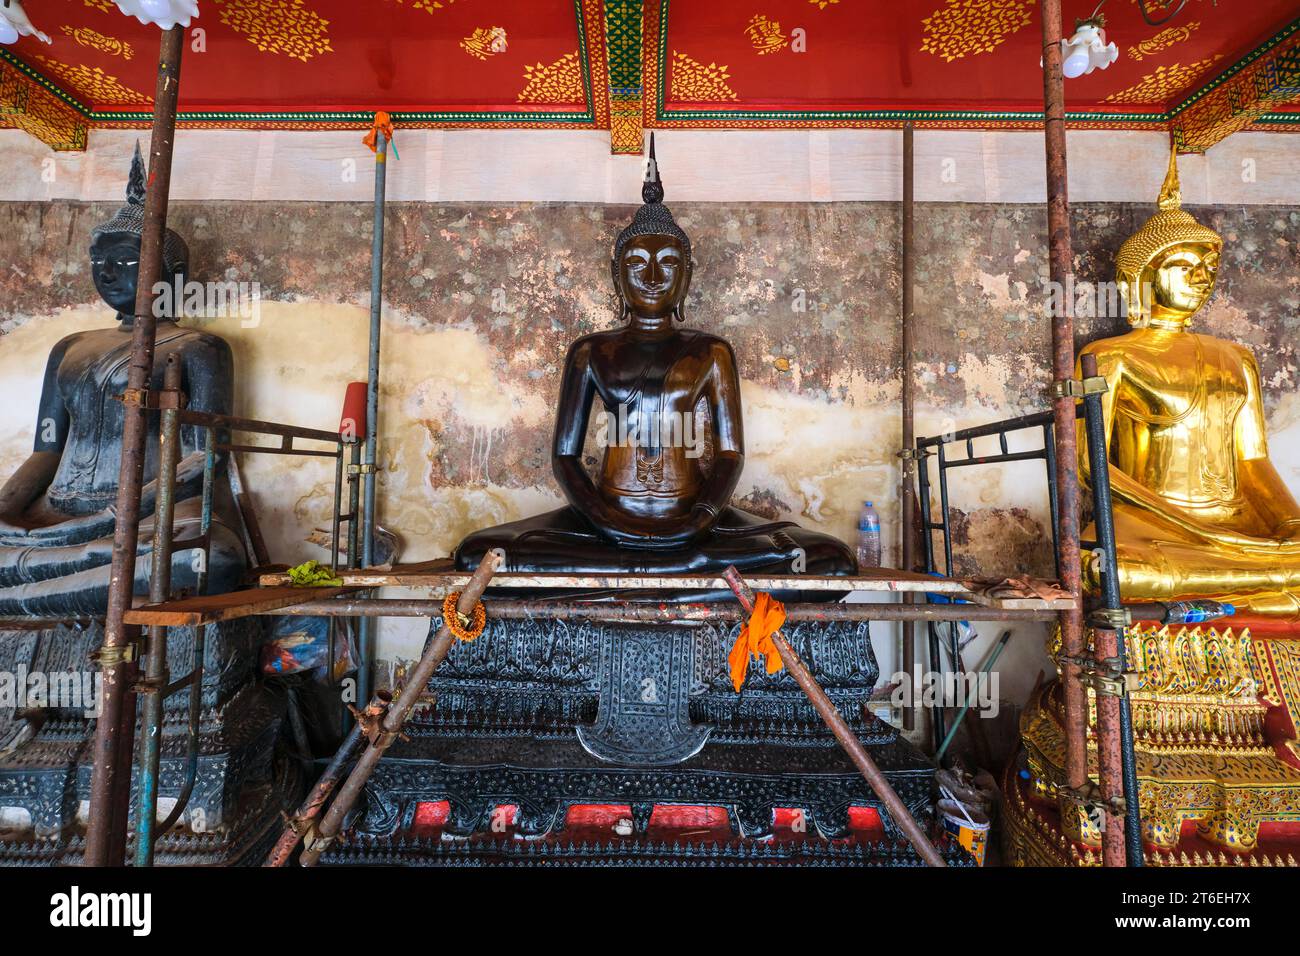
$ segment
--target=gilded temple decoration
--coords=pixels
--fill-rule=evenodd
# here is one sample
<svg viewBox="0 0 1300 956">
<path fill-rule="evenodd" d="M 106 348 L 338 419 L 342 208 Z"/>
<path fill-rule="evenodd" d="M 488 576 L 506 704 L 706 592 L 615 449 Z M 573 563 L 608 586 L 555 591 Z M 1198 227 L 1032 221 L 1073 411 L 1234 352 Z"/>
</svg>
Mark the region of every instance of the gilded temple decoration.
<svg viewBox="0 0 1300 956">
<path fill-rule="evenodd" d="M 714 62 L 705 65 L 682 52 L 673 51 L 671 79 L 673 97 L 685 100 L 705 102 L 737 100 L 737 95 L 726 82 L 730 77 L 726 65 L 720 66 Z"/>
<path fill-rule="evenodd" d="M 1177 850 L 1184 821 L 1194 822 L 1202 838 L 1234 854 L 1253 854 L 1259 847 L 1261 825 L 1300 819 L 1300 768 L 1280 758 L 1279 750 L 1294 755 L 1295 740 L 1281 740 L 1273 728 L 1279 723 L 1294 727 L 1295 657 L 1294 642 L 1252 637 L 1248 628 L 1141 625 L 1128 630 L 1127 651 L 1139 685 L 1131 694 L 1144 842 L 1163 853 Z M 1097 849 L 1101 835 L 1085 808 L 1064 799 L 1064 732 L 1058 683 L 1042 689 L 1027 706 L 1020 725 L 1032 783 L 1028 793 L 1008 798 L 1010 831 L 1022 863 L 1044 854 L 1045 833 L 1033 833 L 1039 807 L 1059 805 L 1061 833 L 1070 844 Z M 1089 689 L 1088 761 L 1090 775 L 1097 776 L 1095 693 Z"/>
<path fill-rule="evenodd" d="M 922 20 L 925 35 L 920 50 L 942 57 L 948 62 L 971 55 L 991 52 L 1013 34 L 1028 25 L 1032 18 L 1030 8 L 1035 0 L 947 0 L 947 4 Z"/>
<path fill-rule="evenodd" d="M 101 12 L 108 13 L 112 12 L 117 8 L 113 0 L 83 0 L 85 6 L 89 8 L 96 9 Z"/>
<path fill-rule="evenodd" d="M 120 56 L 124 59 L 129 60 L 134 56 L 134 50 L 131 44 L 119 39 L 102 34 L 97 31 L 87 27 L 77 27 L 65 25 L 61 28 L 63 33 L 71 37 L 80 45 L 114 56 Z"/>
<path fill-rule="evenodd" d="M 82 98 L 95 102 L 129 105 L 150 105 L 153 99 L 126 86 L 118 80 L 116 76 L 105 73 L 102 69 L 81 64 L 70 64 L 38 53 L 35 58 L 48 73 L 60 79 Z"/>
<path fill-rule="evenodd" d="M 1295 102 L 1300 96 L 1300 20 L 1256 51 L 1240 70 L 1226 71 L 1179 109 L 1172 122 L 1173 139 L 1181 151 L 1202 152 L 1232 133 L 1249 126 L 1284 103 Z"/>
<path fill-rule="evenodd" d="M 85 149 L 87 134 L 87 123 L 85 117 L 69 106 L 43 86 L 8 63 L 0 62 L 0 128 L 15 128 L 23 130 L 56 151 L 76 151 Z"/>
<path fill-rule="evenodd" d="M 518 101 L 525 103 L 568 103 L 584 100 L 584 91 L 581 67 L 577 51 L 564 55 L 550 64 L 539 63 L 525 66 L 525 87 L 518 95 Z"/>
<path fill-rule="evenodd" d="M 644 108 L 643 97 L 642 54 L 644 8 L 643 0 L 610 0 L 604 4 L 603 16 L 606 50 L 610 107 L 611 151 L 616 154 L 638 154 L 642 151 Z"/>
<path fill-rule="evenodd" d="M 213 0 L 217 3 L 221 21 L 236 32 L 242 35 L 260 51 L 284 55 L 306 62 L 316 56 L 332 52 L 328 28 L 329 22 L 299 0 Z"/>
<path fill-rule="evenodd" d="M 781 28 L 780 23 L 761 14 L 754 14 L 743 31 L 759 55 L 774 53 L 788 46 L 790 41 Z"/>
<path fill-rule="evenodd" d="M 1223 56 L 1217 55 L 1187 64 L 1175 63 L 1157 66 L 1154 72 L 1144 75 L 1141 81 L 1106 97 L 1106 102 L 1121 103 L 1165 102 L 1185 91 L 1195 82 L 1207 74 Z"/>
<path fill-rule="evenodd" d="M 1197 20 L 1183 25 L 1166 28 L 1152 37 L 1143 40 L 1128 48 L 1128 55 L 1133 59 L 1139 61 L 1148 56 L 1153 56 L 1188 39 L 1191 35 L 1201 25 Z"/>
<path fill-rule="evenodd" d="M 808 2 L 822 10 L 823 10 L 830 6 L 838 4 L 841 0 L 810 0 Z"/>
<path fill-rule="evenodd" d="M 459 45 L 468 55 L 481 60 L 486 60 L 491 56 L 504 52 L 508 49 L 508 40 L 505 28 L 498 26 L 475 28 L 470 35 L 462 39 Z"/>
</svg>

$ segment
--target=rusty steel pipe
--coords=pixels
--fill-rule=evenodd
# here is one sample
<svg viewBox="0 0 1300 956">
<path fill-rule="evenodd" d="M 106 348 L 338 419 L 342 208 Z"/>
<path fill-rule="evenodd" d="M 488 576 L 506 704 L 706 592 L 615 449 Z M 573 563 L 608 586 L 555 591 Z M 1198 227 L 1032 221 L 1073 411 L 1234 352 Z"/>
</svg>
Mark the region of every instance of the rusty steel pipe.
<svg viewBox="0 0 1300 956">
<path fill-rule="evenodd" d="M 511 600 L 489 599 L 485 602 L 493 619 L 599 620 L 609 622 L 659 623 L 690 622 L 731 622 L 747 620 L 748 615 L 737 606 L 714 603 L 666 603 Z M 1055 621 L 1058 612 L 1042 609 L 1004 609 L 970 605 L 833 604 L 786 604 L 786 619 L 794 624 L 803 622 L 911 620 L 946 622 L 964 620 L 1001 621 Z M 441 600 L 364 598 L 342 597 L 306 601 L 289 607 L 260 612 L 265 615 L 344 617 L 365 615 L 375 617 L 437 617 L 441 612 Z"/>
<path fill-rule="evenodd" d="M 304 833 L 321 813 L 363 741 L 360 723 L 355 723 L 347 736 L 294 816 L 287 821 L 285 828 L 262 866 L 267 867 L 281 867 L 287 864 Z"/>
<path fill-rule="evenodd" d="M 138 272 L 134 322 L 125 398 L 121 461 L 115 505 L 116 519 L 102 656 L 102 709 L 95 730 L 89 818 L 84 861 L 87 866 L 123 865 L 127 817 L 124 806 L 114 807 L 113 793 L 121 794 L 120 778 L 126 777 L 129 790 L 132 712 L 125 709 L 131 699 L 128 662 L 122 659 L 129 640 L 123 616 L 132 603 L 147 425 L 143 396 L 151 385 L 156 333 L 153 289 L 162 276 L 163 252 L 184 31 L 180 26 L 162 31 Z M 124 728 L 129 742 L 119 740 Z"/>
<path fill-rule="evenodd" d="M 784 665 L 868 784 L 885 805 L 893 819 L 925 862 L 931 867 L 947 867 L 945 862 L 856 736 L 779 630 L 771 636 Z M 745 612 L 753 612 L 754 594 L 734 566 L 728 566 L 723 575 Z"/>
<path fill-rule="evenodd" d="M 909 122 L 903 125 L 902 158 L 902 244 L 901 273 L 902 295 L 901 336 L 901 427 L 902 431 L 901 482 L 901 566 L 904 571 L 915 571 L 914 512 L 915 508 L 914 409 L 915 388 L 913 346 L 914 300 L 914 125 Z M 913 620 L 902 620 L 902 670 L 910 675 L 915 663 L 915 625 Z M 902 713 L 903 727 L 910 732 L 915 726 L 916 707 L 905 707 Z M 902 599 L 909 604 L 914 601 L 914 597 L 909 593 Z"/>
<path fill-rule="evenodd" d="M 167 664 L 168 627 L 152 624 L 146 631 L 145 683 L 149 686 L 141 707 L 139 773 L 135 854 L 135 866 L 153 866 L 163 722 L 163 698 L 169 679 Z M 164 408 L 160 415 L 158 494 L 155 507 L 149 598 L 152 603 L 163 603 L 170 597 L 174 526 L 176 469 L 179 458 L 179 422 L 176 408 Z M 179 398 L 182 379 L 178 353 L 168 355 L 164 373 L 164 389 Z"/>
<path fill-rule="evenodd" d="M 1049 247 L 1049 276 L 1056 289 L 1068 288 L 1073 272 L 1072 238 L 1068 203 L 1064 81 L 1059 40 L 1063 36 L 1060 0 L 1043 0 L 1041 7 L 1044 89 L 1044 119 Z M 1059 571 L 1061 588 L 1077 602 L 1074 610 L 1061 612 L 1060 621 L 1064 657 L 1079 659 L 1083 651 L 1079 509 L 1075 400 L 1067 395 L 1053 395 L 1052 405 L 1054 421 L 1057 501 L 1059 520 Z M 1087 780 L 1086 747 L 1087 706 L 1078 664 L 1067 663 L 1062 666 L 1067 776 L 1070 788 L 1082 788 Z M 1075 376 L 1073 305 L 1066 294 L 1054 297 L 1060 304 L 1059 314 L 1052 314 L 1052 376 L 1055 382 L 1066 382 Z"/>
<path fill-rule="evenodd" d="M 303 866 L 314 866 L 320 856 L 340 831 L 344 818 L 359 797 L 366 782 L 393 738 L 399 733 L 411 711 L 424 693 L 431 676 L 447 655 L 455 639 L 445 621 L 407 678 L 400 695 L 386 710 L 376 739 L 365 749 L 322 818 L 314 833 L 308 835 L 298 863 Z M 470 615 L 496 570 L 506 560 L 502 549 L 493 549 L 487 552 L 457 600 L 457 609 L 461 614 Z"/>
</svg>

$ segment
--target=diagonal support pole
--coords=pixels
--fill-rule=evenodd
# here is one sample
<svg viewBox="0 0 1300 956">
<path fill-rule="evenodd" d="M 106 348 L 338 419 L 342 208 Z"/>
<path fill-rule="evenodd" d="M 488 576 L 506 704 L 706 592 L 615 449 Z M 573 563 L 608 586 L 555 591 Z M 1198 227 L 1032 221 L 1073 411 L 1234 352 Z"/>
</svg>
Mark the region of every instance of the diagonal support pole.
<svg viewBox="0 0 1300 956">
<path fill-rule="evenodd" d="M 341 830 L 344 819 L 360 795 L 364 786 L 388 747 L 396 739 L 433 673 L 446 657 L 455 639 L 445 620 L 408 677 L 397 700 L 388 706 L 372 738 L 316 827 L 300 826 L 293 829 L 306 829 L 304 849 L 299 858 L 300 866 L 314 866 Z M 486 553 L 458 598 L 457 609 L 464 616 L 471 613 L 498 567 L 505 561 L 505 554 L 500 548 Z M 292 840 L 285 834 L 267 864 L 276 865 L 286 860 L 297 840 L 296 832 Z M 312 805 L 315 791 L 305 804 L 309 817 L 323 805 L 327 790 L 313 809 Z M 337 756 L 330 766 L 336 774 L 342 769 Z M 356 745 L 352 734 L 343 744 L 343 750 Z M 289 843 L 287 852 L 282 846 Z"/>
<path fill-rule="evenodd" d="M 945 862 L 913 816 L 832 702 L 804 665 L 779 630 L 771 636 L 784 666 L 807 697 L 870 787 L 882 801 L 895 821 L 928 866 L 945 867 Z M 734 566 L 729 566 L 722 575 L 746 612 L 753 612 L 755 595 Z"/>
</svg>

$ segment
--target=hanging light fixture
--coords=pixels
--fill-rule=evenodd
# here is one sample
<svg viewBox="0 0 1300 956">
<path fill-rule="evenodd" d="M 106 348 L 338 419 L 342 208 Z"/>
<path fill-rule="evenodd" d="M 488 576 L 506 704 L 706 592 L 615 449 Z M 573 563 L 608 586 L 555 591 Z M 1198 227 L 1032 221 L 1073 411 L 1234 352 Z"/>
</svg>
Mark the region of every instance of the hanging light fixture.
<svg viewBox="0 0 1300 956">
<path fill-rule="evenodd" d="M 52 44 L 52 39 L 32 25 L 21 5 L 20 0 L 3 0 L 0 4 L 0 44 L 13 44 L 22 36 L 33 36 L 45 43 Z"/>
<path fill-rule="evenodd" d="M 1068 39 L 1060 40 L 1062 55 L 1062 68 L 1065 78 L 1070 79 L 1089 74 L 1096 69 L 1105 69 L 1118 59 L 1119 52 L 1115 42 L 1107 43 L 1104 29 L 1105 19 L 1100 10 L 1106 0 L 1102 0 L 1089 18 L 1077 20 L 1075 33 Z"/>
<path fill-rule="evenodd" d="M 1063 73 L 1066 78 L 1074 78 L 1091 73 L 1096 69 L 1105 69 L 1118 59 L 1119 53 L 1115 42 L 1107 43 L 1103 27 L 1105 21 L 1098 18 L 1078 21 L 1074 35 L 1070 38 L 1061 40 Z"/>
<path fill-rule="evenodd" d="M 1076 31 L 1070 38 L 1060 40 L 1062 55 L 1062 70 L 1065 78 L 1071 79 L 1088 74 L 1099 68 L 1105 69 L 1118 59 L 1119 53 L 1116 43 L 1107 43 L 1104 30 L 1105 18 L 1099 13 L 1106 0 L 1102 0 L 1092 15 L 1088 18 L 1076 20 Z M 1040 67 L 1045 65 L 1040 57 Z"/>
<path fill-rule="evenodd" d="M 115 0 L 117 6 L 126 15 L 133 16 L 142 23 L 152 23 L 158 25 L 161 29 L 168 30 L 176 26 L 188 27 L 192 18 L 199 16 L 198 0 Z"/>
</svg>

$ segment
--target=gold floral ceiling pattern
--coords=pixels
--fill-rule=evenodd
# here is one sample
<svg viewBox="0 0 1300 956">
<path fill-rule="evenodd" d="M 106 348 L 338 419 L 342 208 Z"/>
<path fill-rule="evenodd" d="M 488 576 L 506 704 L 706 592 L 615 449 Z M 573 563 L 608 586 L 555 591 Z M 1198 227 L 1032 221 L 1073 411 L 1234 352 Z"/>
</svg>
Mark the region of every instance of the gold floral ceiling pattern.
<svg viewBox="0 0 1300 956">
<path fill-rule="evenodd" d="M 114 56 L 120 56 L 124 59 L 129 60 L 134 56 L 134 50 L 130 43 L 100 33 L 88 27 L 77 27 L 65 25 L 61 28 L 64 34 L 70 36 L 80 45 Z"/>
<path fill-rule="evenodd" d="M 471 34 L 460 41 L 460 47 L 468 54 L 477 59 L 486 61 L 490 56 L 505 52 L 508 48 L 508 41 L 506 30 L 498 25 L 490 27 L 480 27 L 473 30 Z"/>
<path fill-rule="evenodd" d="M 260 51 L 281 54 L 306 62 L 313 57 L 333 51 L 328 34 L 328 22 L 313 10 L 305 6 L 303 0 L 213 0 L 218 6 L 221 22 L 243 36 Z"/>
<path fill-rule="evenodd" d="M 412 9 L 421 10 L 431 15 L 454 4 L 457 0 L 411 0 Z M 396 0 L 397 3 L 403 4 L 406 0 Z"/>
<path fill-rule="evenodd" d="M 1188 39 L 1191 35 L 1200 25 L 1198 20 L 1179 26 L 1166 28 L 1154 36 L 1128 48 L 1128 55 L 1136 60 L 1141 60 L 1145 57 L 1152 56 Z"/>
<path fill-rule="evenodd" d="M 525 66 L 525 87 L 517 96 L 520 103 L 561 104 L 583 101 L 585 95 L 579 54 L 576 50 L 547 65 L 540 63 Z"/>
<path fill-rule="evenodd" d="M 152 101 L 150 97 L 124 85 L 113 75 L 108 74 L 98 67 L 90 67 L 80 64 L 70 64 L 37 53 L 36 58 L 46 72 L 60 80 L 81 97 L 95 101 L 125 105 L 149 105 Z"/>
<path fill-rule="evenodd" d="M 765 15 L 755 14 L 750 20 L 743 31 L 759 55 L 774 53 L 786 47 L 790 42 L 788 37 L 784 34 L 778 21 L 772 20 Z"/>
<path fill-rule="evenodd" d="M 991 52 L 1008 38 L 1031 22 L 1031 9 L 1035 0 L 947 0 L 947 4 L 923 20 L 924 35 L 921 50 L 941 57 L 948 62 L 968 56 Z"/>
<path fill-rule="evenodd" d="M 1193 83 L 1203 77 L 1221 58 L 1221 54 L 1185 65 L 1177 63 L 1158 66 L 1154 72 L 1144 76 L 1140 82 L 1108 96 L 1105 101 L 1115 103 L 1141 103 L 1165 100 L 1190 89 Z"/>
<path fill-rule="evenodd" d="M 726 65 L 719 66 L 714 62 L 705 65 L 682 52 L 673 51 L 672 94 L 674 98 L 688 101 L 709 102 L 736 101 L 738 97 L 726 82 L 730 77 Z"/>
</svg>

